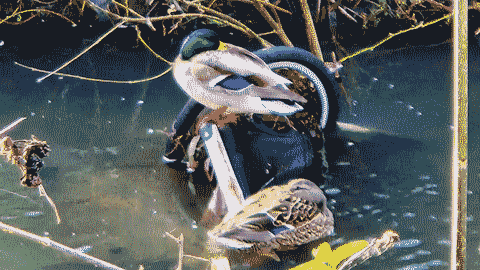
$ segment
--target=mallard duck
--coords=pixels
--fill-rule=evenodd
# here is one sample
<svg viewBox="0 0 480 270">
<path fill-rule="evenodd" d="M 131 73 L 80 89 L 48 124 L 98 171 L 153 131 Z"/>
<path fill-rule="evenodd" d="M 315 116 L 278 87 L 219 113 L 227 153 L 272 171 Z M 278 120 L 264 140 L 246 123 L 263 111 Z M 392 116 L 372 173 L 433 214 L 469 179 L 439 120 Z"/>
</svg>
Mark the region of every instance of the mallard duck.
<svg viewBox="0 0 480 270">
<path fill-rule="evenodd" d="M 308 101 L 303 97 L 290 91 L 287 87 L 291 82 L 287 79 L 273 72 L 263 60 L 248 50 L 231 44 L 222 42 L 214 31 L 206 29 L 201 29 L 193 32 L 186 37 L 181 45 L 180 52 L 173 64 L 173 75 L 179 86 L 191 97 L 208 108 L 216 110 L 222 108 L 227 112 L 242 113 L 272 114 L 282 116 L 287 116 L 304 109 L 299 103 L 304 103 Z"/>
<path fill-rule="evenodd" d="M 226 218 L 209 232 L 211 239 L 228 250 L 240 250 L 257 253 L 279 260 L 275 251 L 302 245 L 330 235 L 334 228 L 334 220 L 332 212 L 327 207 L 327 200 L 320 188 L 311 181 L 302 178 L 292 180 L 283 185 L 266 188 L 251 196 L 244 202 L 244 207 L 231 218 Z"/>
</svg>

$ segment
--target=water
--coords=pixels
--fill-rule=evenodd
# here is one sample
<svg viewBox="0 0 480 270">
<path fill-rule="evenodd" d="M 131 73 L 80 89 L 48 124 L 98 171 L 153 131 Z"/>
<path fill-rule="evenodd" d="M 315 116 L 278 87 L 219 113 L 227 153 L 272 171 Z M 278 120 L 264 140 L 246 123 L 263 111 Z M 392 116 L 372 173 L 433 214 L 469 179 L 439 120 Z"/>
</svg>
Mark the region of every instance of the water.
<svg viewBox="0 0 480 270">
<path fill-rule="evenodd" d="M 20 174 L 15 167 L 2 162 L 0 168 L 3 183 L 0 192 L 0 221 L 43 236 L 127 269 L 137 269 L 140 263 L 148 269 L 172 269 L 176 263 L 178 252 L 176 243 L 163 234 L 170 231 L 174 236 L 185 235 L 185 254 L 201 256 L 202 229 L 191 217 L 199 214 L 195 209 L 195 198 L 191 197 L 185 181 L 188 175 L 174 175 L 159 161 L 165 149 L 166 136 L 154 131 L 169 127 L 187 99 L 181 91 L 175 88 L 170 74 L 147 85 L 146 91 L 139 85 L 117 85 L 87 82 L 69 78 L 46 80 L 40 84 L 34 83 L 38 74 L 11 65 L 12 56 L 8 56 L 9 71 L 3 76 L 12 83 L 2 83 L 2 107 L 1 125 L 6 125 L 23 114 L 30 117 L 9 135 L 18 140 L 34 134 L 50 143 L 53 152 L 40 173 L 48 193 L 56 204 L 63 222 L 57 226 L 53 211 L 37 191 L 24 188 L 19 185 Z M 435 55 L 425 53 L 426 48 L 391 51 L 384 55 L 367 54 L 356 57 L 356 63 L 345 63 L 345 74 L 357 80 L 345 83 L 354 93 L 353 109 L 343 108 L 339 121 L 369 128 L 374 132 L 364 133 L 344 131 L 327 135 L 327 152 L 331 176 L 322 187 L 328 199 L 329 207 L 335 215 L 335 234 L 327 240 L 335 247 L 351 240 L 380 236 L 386 229 L 394 229 L 403 240 L 390 251 L 354 269 L 447 269 L 449 260 L 450 193 L 449 179 L 450 157 L 449 56 L 449 46 L 444 44 L 428 49 L 441 52 Z M 10 234 L 1 233 L 0 264 L 8 269 L 98 269 L 52 249 Z M 94 70 L 97 77 L 123 79 L 146 76 L 147 70 L 144 66 L 121 65 L 111 59 L 133 59 L 134 53 L 111 55 L 95 49 L 70 68 L 69 72 Z M 469 269 L 474 269 L 478 261 L 478 221 L 474 204 L 480 192 L 475 184 L 480 172 L 472 168 L 469 200 L 468 245 Z M 471 160 L 478 158 L 479 126 L 475 119 L 471 126 Z M 158 74 L 165 66 L 150 59 L 148 74 Z M 186 269 L 204 269 L 205 263 L 186 260 Z M 281 253 L 286 259 L 282 265 L 295 265 L 300 257 Z M 47 56 L 33 55 L 29 64 L 48 63 Z M 360 66 L 364 72 L 358 76 L 348 64 Z M 7 39 L 1 50 L 15 53 Z M 412 56 L 422 52 L 426 55 L 421 61 Z M 478 61 L 471 63 L 478 75 Z M 265 269 L 280 265 L 268 262 Z M 125 69 L 115 70 L 117 64 Z M 72 55 L 67 49 L 65 58 Z M 474 105 L 477 96 L 472 94 Z"/>
</svg>

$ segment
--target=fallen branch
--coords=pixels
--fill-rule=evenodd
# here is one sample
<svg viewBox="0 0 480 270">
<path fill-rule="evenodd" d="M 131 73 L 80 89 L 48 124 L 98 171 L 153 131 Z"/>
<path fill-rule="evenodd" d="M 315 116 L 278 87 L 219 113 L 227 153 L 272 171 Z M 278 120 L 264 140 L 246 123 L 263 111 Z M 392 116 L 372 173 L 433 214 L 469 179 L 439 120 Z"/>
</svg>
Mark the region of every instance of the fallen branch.
<svg viewBox="0 0 480 270">
<path fill-rule="evenodd" d="M 55 249 L 72 256 L 101 267 L 105 269 L 124 270 L 124 269 L 89 255 L 85 254 L 80 251 L 74 249 L 59 243 L 52 240 L 47 237 L 42 237 L 34 234 L 6 224 L 1 222 L 0 223 L 0 228 L 5 232 L 14 234 L 32 240 L 41 244 Z"/>
<path fill-rule="evenodd" d="M 57 224 L 60 224 L 61 220 L 57 209 L 55 204 L 51 198 L 49 197 L 44 188 L 42 184 L 40 184 L 38 188 L 39 188 L 40 197 L 41 196 L 47 197 L 46 198 L 47 200 L 53 209 L 55 213 L 57 220 Z"/>
</svg>

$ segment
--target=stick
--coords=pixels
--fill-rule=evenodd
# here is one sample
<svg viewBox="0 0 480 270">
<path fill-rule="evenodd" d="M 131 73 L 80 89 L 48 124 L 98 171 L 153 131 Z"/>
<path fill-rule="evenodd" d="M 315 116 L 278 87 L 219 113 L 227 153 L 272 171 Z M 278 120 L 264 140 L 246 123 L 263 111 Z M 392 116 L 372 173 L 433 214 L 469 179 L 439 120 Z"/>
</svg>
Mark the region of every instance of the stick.
<svg viewBox="0 0 480 270">
<path fill-rule="evenodd" d="M 324 62 L 323 57 L 319 43 L 318 38 L 313 22 L 307 2 L 307 0 L 300 0 L 300 4 L 302 9 L 303 16 L 305 20 L 307 35 L 307 36 L 309 43 L 310 49 L 317 57 L 319 59 L 323 62 Z"/>
<path fill-rule="evenodd" d="M 47 200 L 53 209 L 56 215 L 57 220 L 57 224 L 60 224 L 61 220 L 57 209 L 55 204 L 52 199 L 48 196 L 42 184 L 40 184 L 38 188 L 39 188 L 40 197 L 41 196 L 45 196 Z"/>
<path fill-rule="evenodd" d="M 284 44 L 289 47 L 294 47 L 292 42 L 289 39 L 283 29 L 281 25 L 281 24 L 275 22 L 274 20 L 259 0 L 253 0 L 253 4 L 255 7 L 262 15 L 267 21 L 271 27 L 275 30 L 277 34 Z"/>
<path fill-rule="evenodd" d="M 73 256 L 80 259 L 96 265 L 106 269 L 120 270 L 124 270 L 124 269 L 89 255 L 82 253 L 82 252 L 56 242 L 52 240 L 47 237 L 42 237 L 20 229 L 14 227 L 1 222 L 0 223 L 0 228 L 5 232 L 14 234 L 32 240 L 41 244 L 55 249 Z"/>
<path fill-rule="evenodd" d="M 151 77 L 143 79 L 126 81 L 107 80 L 91 78 L 81 76 L 62 73 L 55 73 L 58 75 L 80 79 L 90 81 L 100 82 L 113 83 L 122 83 L 129 84 L 140 83 L 156 79 L 168 73 L 172 68 L 170 67 L 162 73 L 158 75 Z M 49 71 L 38 69 L 21 64 L 17 62 L 14 62 L 14 64 L 31 70 L 40 72 L 45 73 L 49 73 Z"/>
<path fill-rule="evenodd" d="M 41 82 L 45 79 L 54 74 L 58 71 L 62 69 L 78 58 L 89 50 L 97 44 L 102 40 L 109 34 L 113 32 L 117 28 L 125 23 L 125 21 L 121 21 L 114 26 L 108 31 L 105 33 L 93 43 L 74 57 L 70 60 L 66 62 L 56 69 L 54 71 L 50 72 L 42 77 L 37 79 L 37 83 Z"/>
<path fill-rule="evenodd" d="M 6 133 L 10 131 L 14 128 L 21 122 L 27 118 L 25 117 L 23 117 L 16 120 L 10 124 L 5 127 L 5 128 L 0 131 L 0 138 L 3 138 Z"/>
</svg>

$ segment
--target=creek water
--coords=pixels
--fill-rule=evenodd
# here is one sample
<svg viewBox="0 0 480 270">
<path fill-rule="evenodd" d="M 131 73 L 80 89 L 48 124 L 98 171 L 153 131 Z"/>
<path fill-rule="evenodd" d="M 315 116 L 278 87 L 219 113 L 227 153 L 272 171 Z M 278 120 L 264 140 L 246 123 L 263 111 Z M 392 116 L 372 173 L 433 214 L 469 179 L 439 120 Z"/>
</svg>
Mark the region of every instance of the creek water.
<svg viewBox="0 0 480 270">
<path fill-rule="evenodd" d="M 72 247 L 126 269 L 137 269 L 140 263 L 147 269 L 173 269 L 177 261 L 178 249 L 174 241 L 165 236 L 164 232 L 186 235 L 185 253 L 202 257 L 202 229 L 197 226 L 184 206 L 194 204 L 195 200 L 186 193 L 188 186 L 171 180 L 186 177 L 168 170 L 160 161 L 165 149 L 166 136 L 149 134 L 153 130 L 169 127 L 188 98 L 176 87 L 170 73 L 154 82 L 132 85 L 94 83 L 56 75 L 40 84 L 34 82 L 38 74 L 13 65 L 15 48 L 9 47 L 7 39 L 0 49 L 8 68 L 4 75 L 0 124 L 5 125 L 26 114 L 29 118 L 9 135 L 15 139 L 27 139 L 33 134 L 50 143 L 52 151 L 40 173 L 46 190 L 56 203 L 62 222 L 57 225 L 54 212 L 37 190 L 21 187 L 19 183 L 20 173 L 17 168 L 4 162 L 0 164 L 2 187 L 0 191 L 0 221 Z M 450 183 L 451 129 L 450 65 L 451 61 L 450 44 L 442 44 L 369 52 L 346 62 L 342 73 L 347 87 L 353 94 L 352 107 L 343 106 L 338 121 L 364 128 L 339 130 L 333 134 L 326 134 L 327 156 L 330 167 L 329 176 L 322 188 L 328 199 L 328 204 L 335 216 L 335 234 L 328 239 L 333 247 L 354 240 L 380 236 L 388 228 L 400 234 L 401 242 L 381 256 L 369 260 L 354 269 L 447 269 L 449 264 L 451 199 Z M 98 269 L 91 265 L 47 247 L 10 234 L 1 233 L 0 264 L 2 269 Z M 480 175 L 474 165 L 478 158 L 479 126 L 477 120 L 471 120 L 469 130 L 469 192 L 467 241 L 468 269 L 474 269 L 479 260 L 477 204 L 480 187 L 474 183 Z M 84 69 L 99 77 L 116 76 L 117 80 L 128 74 L 145 74 L 144 65 L 123 65 L 130 55 L 120 54 L 111 61 L 94 61 L 102 53 L 95 48 L 69 70 Z M 470 120 L 479 114 L 475 108 L 478 91 L 478 44 L 470 52 Z M 280 263 L 266 262 L 263 269 L 283 269 L 298 263 L 294 256 Z M 205 269 L 206 263 L 185 259 L 185 269 Z M 149 74 L 159 74 L 166 66 L 152 60 L 149 64 Z M 33 65 L 49 57 L 43 56 L 25 64 Z M 71 51 L 62 51 L 62 58 L 70 58 Z"/>
</svg>

